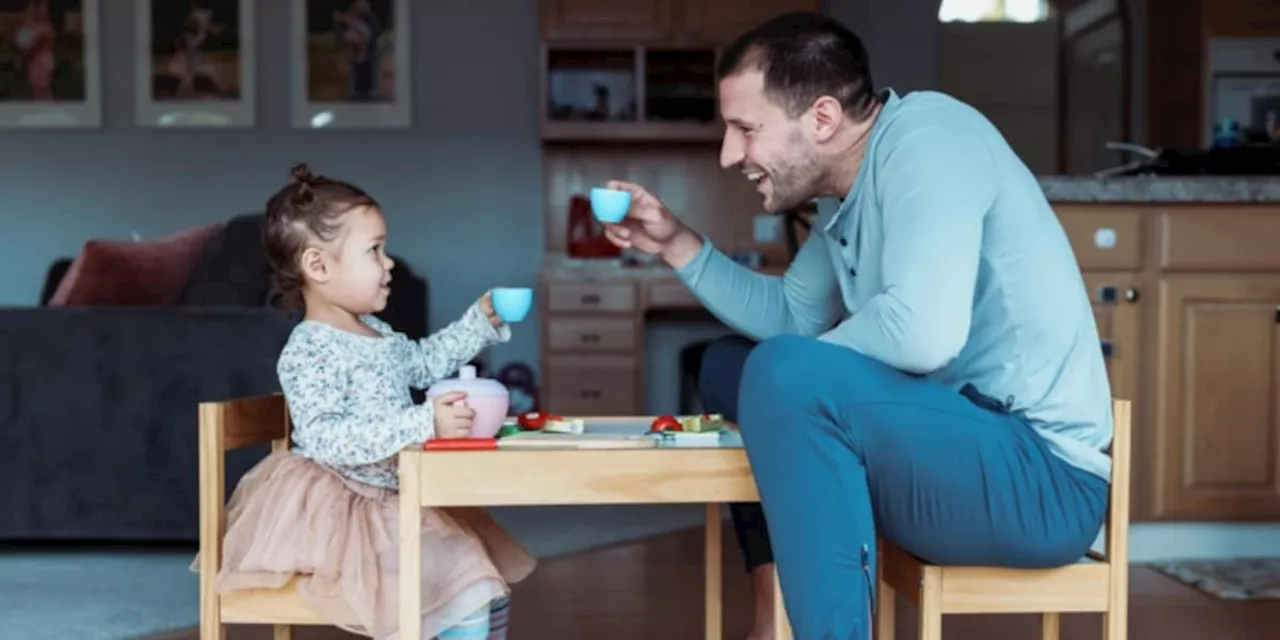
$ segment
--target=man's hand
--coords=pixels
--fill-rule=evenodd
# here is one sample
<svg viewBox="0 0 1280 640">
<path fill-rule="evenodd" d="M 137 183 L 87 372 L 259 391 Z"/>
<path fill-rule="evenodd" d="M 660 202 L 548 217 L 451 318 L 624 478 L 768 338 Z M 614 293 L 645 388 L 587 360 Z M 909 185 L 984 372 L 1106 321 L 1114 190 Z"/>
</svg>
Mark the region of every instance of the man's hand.
<svg viewBox="0 0 1280 640">
<path fill-rule="evenodd" d="M 465 405 L 466 394 L 460 391 L 440 395 L 433 400 L 435 433 L 437 438 L 445 439 L 468 438 L 475 414 L 474 410 Z"/>
<path fill-rule="evenodd" d="M 632 195 L 632 202 L 626 218 L 620 224 L 605 224 L 606 237 L 615 245 L 622 248 L 632 248 L 651 255 L 659 255 L 668 265 L 678 269 L 692 260 L 702 248 L 702 240 L 699 235 L 675 217 L 660 200 L 639 185 L 622 181 L 608 181 L 607 188 L 629 191 Z"/>
<path fill-rule="evenodd" d="M 481 310 L 488 319 L 491 325 L 496 328 L 502 325 L 504 321 L 496 312 L 492 300 L 492 291 L 488 291 L 479 299 L 478 304 Z"/>
</svg>

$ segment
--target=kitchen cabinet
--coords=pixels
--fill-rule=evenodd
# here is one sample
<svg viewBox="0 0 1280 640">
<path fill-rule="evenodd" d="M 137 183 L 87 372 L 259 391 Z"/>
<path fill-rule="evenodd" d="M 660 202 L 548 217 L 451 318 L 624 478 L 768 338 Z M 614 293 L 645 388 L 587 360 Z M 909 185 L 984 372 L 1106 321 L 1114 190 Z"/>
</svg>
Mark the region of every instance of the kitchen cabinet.
<svg viewBox="0 0 1280 640">
<path fill-rule="evenodd" d="M 1055 206 L 1076 252 L 1093 302 L 1113 394 L 1134 402 L 1134 521 L 1251 521 L 1280 519 L 1280 254 L 1273 249 L 1280 236 L 1280 205 L 1178 203 L 1125 205 L 1075 204 Z"/>
</svg>

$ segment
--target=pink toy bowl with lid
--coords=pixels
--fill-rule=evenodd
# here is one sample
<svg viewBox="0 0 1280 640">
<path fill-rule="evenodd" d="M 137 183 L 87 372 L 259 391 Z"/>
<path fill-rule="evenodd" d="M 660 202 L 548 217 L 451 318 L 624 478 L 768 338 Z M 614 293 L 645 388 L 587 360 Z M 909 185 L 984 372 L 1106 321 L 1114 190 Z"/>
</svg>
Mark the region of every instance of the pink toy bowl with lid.
<svg viewBox="0 0 1280 640">
<path fill-rule="evenodd" d="M 493 438 L 501 428 L 509 408 L 509 393 L 506 387 L 495 380 L 477 377 L 477 372 L 475 366 L 467 365 L 460 368 L 458 377 L 439 381 L 427 391 L 427 401 L 431 402 L 438 396 L 458 391 L 465 393 L 467 397 L 461 402 L 475 411 L 470 438 Z"/>
</svg>

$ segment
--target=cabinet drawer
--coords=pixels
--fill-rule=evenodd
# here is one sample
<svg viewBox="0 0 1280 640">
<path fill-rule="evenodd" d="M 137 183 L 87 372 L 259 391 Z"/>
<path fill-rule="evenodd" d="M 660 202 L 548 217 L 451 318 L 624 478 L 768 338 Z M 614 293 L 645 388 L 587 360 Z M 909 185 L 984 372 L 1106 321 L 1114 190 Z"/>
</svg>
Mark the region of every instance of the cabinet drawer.
<svg viewBox="0 0 1280 640">
<path fill-rule="evenodd" d="M 1076 206 L 1059 204 L 1055 209 L 1068 238 L 1081 270 L 1108 270 L 1112 271 L 1135 270 L 1140 268 L 1142 257 L 1142 212 L 1131 208 L 1111 207 L 1091 205 Z"/>
<path fill-rule="evenodd" d="M 637 324 L 632 318 L 606 317 L 567 317 L 551 315 L 547 322 L 548 346 L 550 350 L 633 351 L 637 343 Z"/>
<path fill-rule="evenodd" d="M 1280 206 L 1221 206 L 1194 208 L 1163 213 L 1159 216 L 1160 268 L 1170 270 L 1280 270 Z"/>
<path fill-rule="evenodd" d="M 632 311 L 636 308 L 635 285 L 631 283 L 553 283 L 548 286 L 548 311 Z"/>
<path fill-rule="evenodd" d="M 567 416 L 618 416 L 638 414 L 638 362 L 633 356 L 587 356 L 557 355 L 546 356 L 545 407 L 547 411 Z"/>
<path fill-rule="evenodd" d="M 649 284 L 647 291 L 647 307 L 661 309 L 679 309 L 690 308 L 694 309 L 701 308 L 702 304 L 682 282 L 655 282 Z"/>
</svg>

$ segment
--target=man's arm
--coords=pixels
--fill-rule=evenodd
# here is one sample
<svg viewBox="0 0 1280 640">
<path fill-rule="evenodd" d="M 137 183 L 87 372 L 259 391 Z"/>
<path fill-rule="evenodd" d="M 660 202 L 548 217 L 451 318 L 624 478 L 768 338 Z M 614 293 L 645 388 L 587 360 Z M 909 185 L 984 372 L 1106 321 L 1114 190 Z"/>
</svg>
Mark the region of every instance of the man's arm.
<svg viewBox="0 0 1280 640">
<path fill-rule="evenodd" d="M 893 146 L 877 172 L 884 224 L 884 243 L 882 268 L 884 287 L 850 318 L 819 338 L 825 341 L 843 345 L 904 371 L 923 374 L 942 368 L 960 353 L 968 337 L 981 248 L 984 218 L 996 198 L 995 164 L 985 141 L 965 123 L 949 122 L 912 131 Z"/>
<path fill-rule="evenodd" d="M 843 307 L 836 278 L 829 256 L 818 233 L 813 233 L 801 248 L 784 275 L 775 276 L 758 273 L 735 262 L 713 246 L 708 239 L 703 238 L 701 248 L 692 260 L 676 269 L 676 273 L 701 302 L 720 320 L 737 331 L 759 341 L 780 334 L 819 335 L 837 320 Z"/>
</svg>

